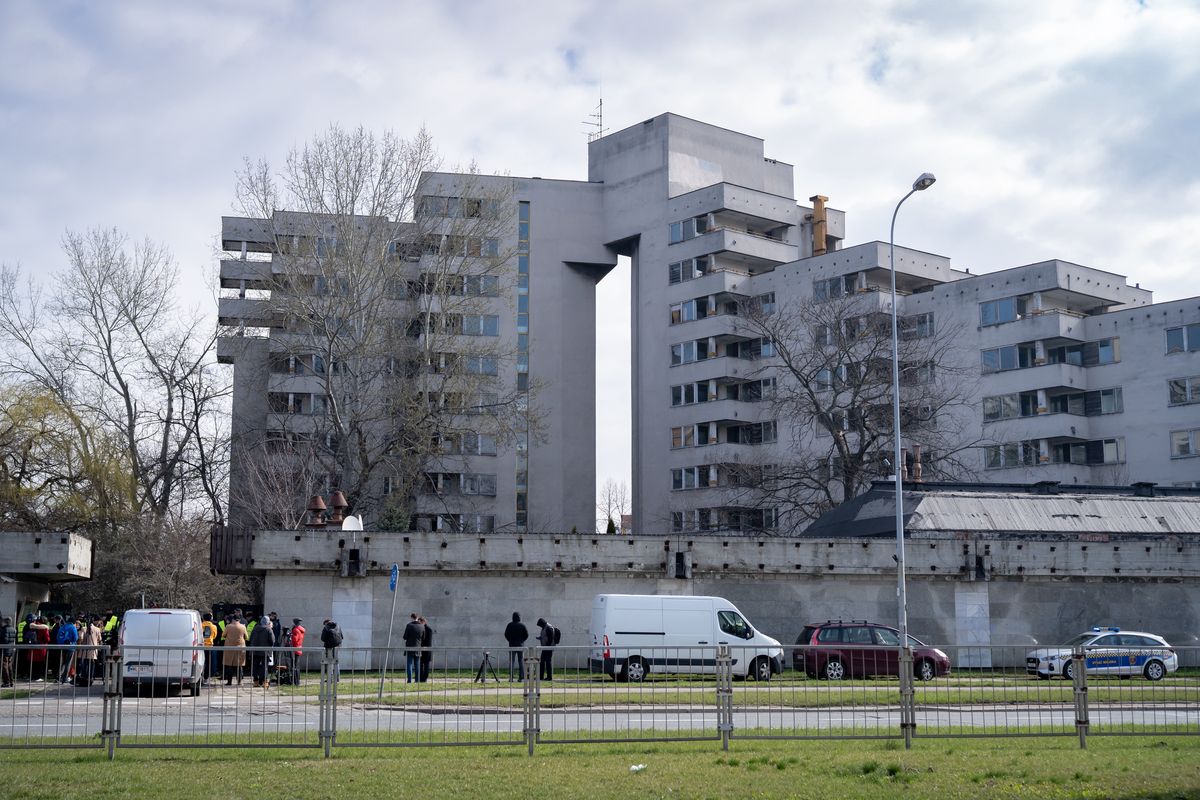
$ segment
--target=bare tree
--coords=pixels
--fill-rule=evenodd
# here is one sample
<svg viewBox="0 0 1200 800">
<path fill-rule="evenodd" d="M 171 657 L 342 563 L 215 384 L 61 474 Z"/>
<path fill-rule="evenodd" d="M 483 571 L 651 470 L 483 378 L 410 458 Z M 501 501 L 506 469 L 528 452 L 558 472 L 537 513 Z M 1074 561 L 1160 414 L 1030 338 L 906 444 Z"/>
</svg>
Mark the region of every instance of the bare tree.
<svg viewBox="0 0 1200 800">
<path fill-rule="evenodd" d="M 102 431 L 104 441 L 119 444 L 127 471 L 126 500 L 131 513 L 162 517 L 181 508 L 203 513 L 219 523 L 224 517 L 224 502 L 211 447 L 216 427 L 215 416 L 228 390 L 211 358 L 215 337 L 199 313 L 187 317 L 174 303 L 179 270 L 166 248 L 149 240 L 130 245 L 126 237 L 116 230 L 93 229 L 83 233 L 68 231 L 62 243 L 69 265 L 52 279 L 50 292 L 32 281 L 23 287 L 18 267 L 0 267 L 0 375 L 43 389 L 68 411 L 86 457 L 99 457 L 87 450 L 95 431 Z"/>
<path fill-rule="evenodd" d="M 755 389 L 772 412 L 780 441 L 788 442 L 787 457 L 768 463 L 742 464 L 730 469 L 729 484 L 736 486 L 744 504 L 779 510 L 779 531 L 799 529 L 827 510 L 864 492 L 873 480 L 893 474 L 892 338 L 889 312 L 881 308 L 877 293 L 820 300 L 805 299 L 776 307 L 748 301 L 736 324 L 765 355 L 775 355 L 774 363 L 755 370 L 750 377 L 760 380 Z M 958 329 L 930 315 L 901 318 L 899 339 L 901 428 L 911 470 L 915 450 L 925 479 L 959 478 L 971 472 L 963 456 L 980 441 L 962 422 L 975 395 L 975 361 L 958 346 Z"/>
<path fill-rule="evenodd" d="M 474 508 L 472 495 L 495 494 L 495 478 L 468 473 L 465 457 L 491 453 L 531 427 L 533 386 L 519 387 L 512 376 L 517 370 L 516 343 L 498 336 L 498 311 L 516 280 L 514 251 L 501 245 L 512 233 L 515 204 L 509 179 L 431 174 L 440 161 L 424 129 L 410 140 L 334 126 L 290 154 L 277 176 L 265 162 L 248 163 L 238 177 L 237 209 L 267 224 L 273 244 L 270 300 L 273 316 L 271 371 L 311 388 L 271 394 L 272 423 L 252 438 L 309 448 L 329 489 L 342 489 L 355 512 L 383 517 L 389 526 L 406 525 L 414 514 L 457 516 Z M 244 453 L 254 448 L 253 440 L 234 443 Z M 414 207 L 418 194 L 427 196 L 422 207 Z"/>
<path fill-rule="evenodd" d="M 611 533 L 618 532 L 622 527 L 622 517 L 629 513 L 630 504 L 629 489 L 627 483 L 610 478 L 605 481 L 600 490 L 598 497 L 597 509 L 598 513 L 597 522 L 599 530 Z"/>
</svg>

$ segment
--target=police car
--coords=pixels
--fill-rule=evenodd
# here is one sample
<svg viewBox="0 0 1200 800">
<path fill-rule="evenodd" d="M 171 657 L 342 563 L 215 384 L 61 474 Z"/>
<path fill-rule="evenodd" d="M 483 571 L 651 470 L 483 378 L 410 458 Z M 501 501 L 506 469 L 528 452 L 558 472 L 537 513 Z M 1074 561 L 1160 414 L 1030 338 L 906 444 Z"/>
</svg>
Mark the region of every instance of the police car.
<svg viewBox="0 0 1200 800">
<path fill-rule="evenodd" d="M 1073 679 L 1072 651 L 1082 647 L 1086 671 L 1092 674 L 1126 676 L 1140 674 L 1152 681 L 1161 680 L 1166 674 L 1178 670 L 1178 659 L 1176 653 L 1162 637 L 1144 632 L 1124 631 L 1117 627 L 1093 627 L 1090 631 L 1080 634 L 1058 648 L 1037 649 L 1027 654 L 1027 673 L 1045 680 L 1057 674 L 1066 679 Z"/>
</svg>

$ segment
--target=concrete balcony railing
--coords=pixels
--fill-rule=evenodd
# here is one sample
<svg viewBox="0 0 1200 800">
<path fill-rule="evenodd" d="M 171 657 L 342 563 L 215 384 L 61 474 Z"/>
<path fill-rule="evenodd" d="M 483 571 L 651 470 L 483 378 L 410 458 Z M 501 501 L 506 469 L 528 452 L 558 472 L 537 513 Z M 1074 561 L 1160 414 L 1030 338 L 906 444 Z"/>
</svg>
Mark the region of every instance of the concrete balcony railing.
<svg viewBox="0 0 1200 800">
<path fill-rule="evenodd" d="M 987 439 L 999 442 L 1009 442 L 1044 439 L 1074 439 L 1085 441 L 1090 438 L 1089 418 L 1079 415 L 1063 413 L 1047 413 L 1033 416 L 993 421 L 985 423 L 984 434 Z"/>
<path fill-rule="evenodd" d="M 1052 342 L 1056 340 L 1084 341 L 1084 316 L 1075 312 L 1059 309 L 1049 309 L 1043 311 L 1026 314 L 1023 318 L 1011 322 L 980 327 L 980 340 L 983 347 L 998 346 L 1017 342 L 1044 341 Z"/>
<path fill-rule="evenodd" d="M 231 327 L 272 328 L 282 326 L 282 316 L 273 308 L 270 299 L 246 298 L 220 298 L 218 302 L 218 324 Z"/>
<path fill-rule="evenodd" d="M 220 263 L 220 287 L 224 289 L 250 289 L 263 290 L 272 288 L 272 266 L 270 261 L 254 261 L 239 259 L 222 259 Z"/>
<path fill-rule="evenodd" d="M 769 270 L 780 264 L 796 260 L 799 256 L 798 248 L 793 244 L 741 231 L 722 228 L 671 246 L 667 256 L 670 261 L 718 253 L 718 261 L 727 264 L 732 268 L 744 267 L 747 272 L 755 273 Z"/>
<path fill-rule="evenodd" d="M 1083 388 L 1087 387 L 1086 368 L 1066 363 L 1037 365 L 1025 368 L 983 374 L 982 395 L 993 395 L 1055 387 L 1066 387 Z"/>
</svg>

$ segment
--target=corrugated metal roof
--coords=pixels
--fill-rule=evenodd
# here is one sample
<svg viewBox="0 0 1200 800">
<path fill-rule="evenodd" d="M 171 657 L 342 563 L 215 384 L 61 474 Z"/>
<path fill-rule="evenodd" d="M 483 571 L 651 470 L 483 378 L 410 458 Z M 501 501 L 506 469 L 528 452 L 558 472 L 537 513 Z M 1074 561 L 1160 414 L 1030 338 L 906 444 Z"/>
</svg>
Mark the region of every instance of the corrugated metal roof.
<svg viewBox="0 0 1200 800">
<path fill-rule="evenodd" d="M 1015 491 L 931 489 L 906 489 L 904 494 L 905 528 L 910 534 L 935 533 L 1109 534 L 1114 535 L 1200 535 L 1200 495 L 1147 497 L 1130 494 L 1069 493 L 1049 494 Z M 863 495 L 827 513 L 805 531 L 805 536 L 894 536 L 894 492 L 888 487 L 877 485 Z"/>
<path fill-rule="evenodd" d="M 908 529 L 914 531 L 957 531 L 1049 533 L 1172 534 L 1200 534 L 1200 498 L 1078 495 L 1011 495 L 950 492 L 917 496 L 913 516 L 905 523 Z"/>
</svg>

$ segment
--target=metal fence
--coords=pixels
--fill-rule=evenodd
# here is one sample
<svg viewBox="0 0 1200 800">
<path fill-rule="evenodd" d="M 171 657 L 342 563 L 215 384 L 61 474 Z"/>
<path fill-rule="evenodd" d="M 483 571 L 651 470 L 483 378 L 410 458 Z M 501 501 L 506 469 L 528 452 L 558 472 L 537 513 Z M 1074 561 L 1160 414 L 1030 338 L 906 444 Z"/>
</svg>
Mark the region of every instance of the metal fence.
<svg viewBox="0 0 1200 800">
<path fill-rule="evenodd" d="M 788 647 L 774 654 L 763 673 L 763 649 L 738 646 L 593 650 L 581 647 L 498 649 L 443 647 L 420 650 L 342 647 L 335 652 L 305 648 L 141 648 L 113 654 L 106 648 L 18 645 L 10 661 L 15 684 L 0 689 L 0 747 L 107 748 L 111 758 L 122 747 L 214 747 L 317 748 L 401 746 L 526 746 L 531 754 L 537 744 L 630 741 L 714 741 L 726 747 L 736 739 L 819 739 L 846 738 L 915 740 L 946 737 L 1077 736 L 1082 747 L 1094 735 L 1200 735 L 1200 673 L 1198 648 L 1175 648 L 1170 659 L 1141 651 L 1067 652 L 1038 657 L 1024 648 L 965 648 Z"/>
</svg>

